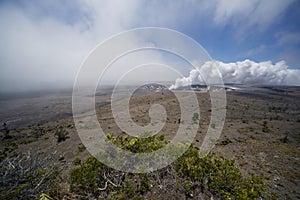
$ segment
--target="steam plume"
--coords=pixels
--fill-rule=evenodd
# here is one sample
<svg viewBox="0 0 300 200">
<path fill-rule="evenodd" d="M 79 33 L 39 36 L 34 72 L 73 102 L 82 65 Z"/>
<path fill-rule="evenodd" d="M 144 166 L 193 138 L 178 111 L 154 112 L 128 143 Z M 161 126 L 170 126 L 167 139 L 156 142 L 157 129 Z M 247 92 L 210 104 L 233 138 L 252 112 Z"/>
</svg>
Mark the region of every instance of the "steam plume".
<svg viewBox="0 0 300 200">
<path fill-rule="evenodd" d="M 204 80 L 208 77 L 212 79 L 215 74 L 212 69 L 216 67 L 218 68 L 223 78 L 223 83 L 248 84 L 253 84 L 276 85 L 300 85 L 300 70 L 292 69 L 288 69 L 288 67 L 284 61 L 281 61 L 274 64 L 270 61 L 266 61 L 257 63 L 253 61 L 247 59 L 244 61 L 232 63 L 225 63 L 218 61 L 209 61 L 205 63 L 201 66 L 196 69 L 191 70 L 189 76 L 177 79 L 170 89 L 175 89 L 193 84 L 205 84 Z"/>
</svg>

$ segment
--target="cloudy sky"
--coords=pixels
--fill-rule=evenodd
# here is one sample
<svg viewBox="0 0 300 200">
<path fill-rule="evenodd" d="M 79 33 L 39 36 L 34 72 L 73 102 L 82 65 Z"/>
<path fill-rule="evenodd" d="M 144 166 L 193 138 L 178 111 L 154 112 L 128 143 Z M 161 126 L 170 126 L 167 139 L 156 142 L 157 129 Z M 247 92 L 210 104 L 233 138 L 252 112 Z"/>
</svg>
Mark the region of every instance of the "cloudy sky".
<svg viewBox="0 0 300 200">
<path fill-rule="evenodd" d="M 145 26 L 165 27 L 179 31 L 193 38 L 205 48 L 212 58 L 220 63 L 234 63 L 243 62 L 248 59 L 251 66 L 258 66 L 263 65 L 265 71 L 271 70 L 275 66 L 275 73 L 278 69 L 278 65 L 295 79 L 299 75 L 300 63 L 300 1 L 292 0 L 251 0 L 247 1 L 233 0 L 213 0 L 209 1 L 193 0 L 178 1 L 140 0 L 115 1 L 111 0 L 104 1 L 64 0 L 18 0 L 12 1 L 1 0 L 0 5 L 0 77 L 1 91 L 18 90 L 38 87 L 71 85 L 81 64 L 95 46 L 109 37 L 122 31 Z M 231 64 L 231 66 L 238 68 L 239 64 Z M 294 81 L 293 84 L 300 84 L 300 82 Z M 224 72 L 229 72 L 225 68 Z"/>
</svg>

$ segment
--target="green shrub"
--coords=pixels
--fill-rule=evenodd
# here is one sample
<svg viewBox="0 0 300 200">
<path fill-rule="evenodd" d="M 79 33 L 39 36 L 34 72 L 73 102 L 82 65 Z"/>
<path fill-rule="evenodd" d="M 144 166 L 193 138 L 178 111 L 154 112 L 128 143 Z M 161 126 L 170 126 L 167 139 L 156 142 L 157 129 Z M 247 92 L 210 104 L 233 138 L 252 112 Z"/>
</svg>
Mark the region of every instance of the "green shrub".
<svg viewBox="0 0 300 200">
<path fill-rule="evenodd" d="M 104 185 L 105 181 L 104 177 L 103 176 L 104 171 L 107 167 L 100 162 L 95 158 L 93 157 L 89 157 L 83 164 L 73 170 L 70 175 L 70 182 L 71 190 L 74 191 L 83 191 L 87 190 L 93 192 L 97 190 L 99 184 Z"/>
<path fill-rule="evenodd" d="M 244 179 L 239 183 L 235 185 L 234 192 L 236 198 L 239 199 L 256 199 L 261 196 L 262 196 L 265 191 L 266 193 L 266 189 L 262 178 L 258 176 L 253 175 L 248 178 Z"/>
<path fill-rule="evenodd" d="M 80 165 L 81 164 L 81 160 L 80 157 L 77 157 L 71 162 L 75 165 Z"/>
<path fill-rule="evenodd" d="M 227 199 L 256 199 L 263 195 L 265 191 L 265 186 L 262 179 L 257 176 L 252 176 L 248 178 L 243 178 L 242 174 L 233 161 L 212 153 L 204 157 L 199 157 L 199 152 L 195 147 L 190 147 L 183 155 L 168 168 L 168 172 L 173 177 L 179 177 L 183 184 L 183 188 L 180 184 L 176 184 L 178 180 L 171 180 L 174 191 L 178 190 L 179 187 L 188 196 L 193 198 L 194 189 L 198 187 L 205 188 L 217 196 Z M 101 191 L 107 199 L 140 199 L 154 188 L 159 187 L 159 182 L 152 177 L 160 176 L 161 179 L 165 178 L 160 174 L 166 174 L 162 170 L 146 174 L 140 174 L 124 173 L 107 167 L 101 163 L 94 157 L 90 157 L 78 166 L 71 172 L 70 181 L 71 191 L 82 193 L 91 193 L 97 196 Z M 154 151 L 163 147 L 167 144 L 163 136 L 154 136 L 146 138 L 137 137 L 133 138 L 128 136 L 117 137 L 112 134 L 107 134 L 107 140 L 120 148 L 134 152 L 147 152 Z M 118 183 L 110 184 L 105 174 L 111 174 L 109 180 Z M 181 149 L 182 145 L 177 145 L 176 148 Z M 98 191 L 105 186 L 103 190 Z"/>
<path fill-rule="evenodd" d="M 205 157 L 201 158 L 199 157 L 199 153 L 197 149 L 192 146 L 184 155 L 175 162 L 176 170 L 181 175 L 189 178 L 194 181 L 199 181 L 203 187 L 207 187 L 211 191 L 217 194 L 221 194 L 222 197 L 226 199 L 227 198 L 235 197 L 239 199 L 250 199 L 257 198 L 262 195 L 265 190 L 265 186 L 261 178 L 257 176 L 252 176 L 249 178 L 243 178 L 241 173 L 234 163 L 234 161 L 224 158 L 215 154 L 210 154 Z"/>
<path fill-rule="evenodd" d="M 70 134 L 64 129 L 62 128 L 64 127 L 58 127 L 60 128 L 56 129 L 55 135 L 57 138 L 57 142 L 59 143 L 66 140 L 66 139 L 70 137 L 68 135 Z"/>
<path fill-rule="evenodd" d="M 147 153 L 152 152 L 164 147 L 167 143 L 165 140 L 165 136 L 164 135 L 156 136 L 144 137 L 146 138 L 138 137 L 130 137 L 127 135 L 122 137 L 118 137 L 118 138 L 112 134 L 107 134 L 106 136 L 108 141 L 115 145 L 116 145 L 121 149 L 130 151 L 134 153 Z M 147 132 L 143 134 L 147 135 L 146 136 L 151 134 Z"/>
<path fill-rule="evenodd" d="M 78 150 L 79 152 L 83 152 L 86 148 L 81 142 L 78 146 Z"/>
<path fill-rule="evenodd" d="M 140 174 L 141 184 L 141 189 L 142 193 L 144 193 L 150 190 L 153 186 L 148 177 L 147 174 Z"/>
<path fill-rule="evenodd" d="M 185 182 L 183 186 L 185 190 L 185 194 L 188 196 L 193 197 L 193 189 L 192 191 L 193 182 L 189 180 L 190 181 Z"/>
</svg>

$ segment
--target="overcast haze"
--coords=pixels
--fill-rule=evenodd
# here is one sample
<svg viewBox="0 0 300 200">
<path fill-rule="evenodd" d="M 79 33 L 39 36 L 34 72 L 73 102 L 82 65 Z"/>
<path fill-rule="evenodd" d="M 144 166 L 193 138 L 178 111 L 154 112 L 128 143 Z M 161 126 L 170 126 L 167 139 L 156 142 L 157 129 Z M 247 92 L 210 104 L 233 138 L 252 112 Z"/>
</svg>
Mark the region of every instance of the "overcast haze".
<svg viewBox="0 0 300 200">
<path fill-rule="evenodd" d="M 9 91 L 35 89 L 50 87 L 59 87 L 72 86 L 76 74 L 81 64 L 95 46 L 114 34 L 133 28 L 148 26 L 156 26 L 174 29 L 191 37 L 203 46 L 216 62 L 210 62 L 219 65 L 226 82 L 245 82 L 245 75 L 251 76 L 249 80 L 266 84 L 285 84 L 300 85 L 299 75 L 300 65 L 300 2 L 293 0 L 261 0 L 241 1 L 237 0 L 225 1 L 199 1 L 195 0 L 185 1 L 141 1 L 137 0 L 127 1 L 75 1 L 57 0 L 33 1 L 32 0 L 0 1 L 0 64 L 1 70 L 0 77 L 1 91 Z M 192 68 L 186 66 L 186 76 Z M 161 55 L 154 55 L 162 61 Z M 173 75 L 165 79 L 174 79 Z M 248 66 L 243 62 L 248 62 Z"/>
</svg>

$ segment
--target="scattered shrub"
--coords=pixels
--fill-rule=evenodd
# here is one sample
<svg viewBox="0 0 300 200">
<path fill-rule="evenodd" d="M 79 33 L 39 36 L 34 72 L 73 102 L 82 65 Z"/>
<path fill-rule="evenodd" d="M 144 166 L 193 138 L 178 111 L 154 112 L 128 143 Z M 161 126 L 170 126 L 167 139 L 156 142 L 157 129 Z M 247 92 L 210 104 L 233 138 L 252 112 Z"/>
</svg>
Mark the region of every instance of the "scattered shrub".
<svg viewBox="0 0 300 200">
<path fill-rule="evenodd" d="M 168 173 L 162 169 L 158 171 L 146 174 L 139 174 L 125 173 L 109 168 L 93 157 L 88 158 L 86 161 L 80 164 L 76 161 L 78 165 L 71 173 L 70 178 L 71 191 L 83 194 L 91 194 L 97 197 L 100 193 L 104 199 L 142 199 L 142 195 L 146 195 L 153 190 L 151 189 L 160 187 L 160 182 L 152 177 L 160 177 L 161 181 L 167 173 L 171 175 L 168 177 L 179 177 L 183 185 L 177 180 L 169 180 L 175 182 L 172 185 L 174 191 L 180 189 L 189 197 L 194 197 L 195 188 L 205 188 L 215 195 L 225 199 L 255 199 L 261 197 L 265 191 L 265 186 L 261 177 L 256 176 L 252 176 L 248 178 L 243 178 L 242 174 L 233 161 L 214 154 L 210 154 L 202 158 L 199 156 L 199 152 L 195 147 L 190 147 L 188 151 L 168 168 Z M 147 152 L 154 151 L 165 146 L 168 142 L 164 141 L 164 136 L 154 136 L 146 138 L 132 138 L 128 136 L 116 137 L 112 134 L 107 134 L 107 140 L 120 148 L 136 152 Z"/>
<path fill-rule="evenodd" d="M 221 145 L 224 146 L 229 144 L 232 143 L 232 142 L 233 141 L 228 138 L 225 139 L 217 143 L 217 145 Z"/>
<path fill-rule="evenodd" d="M 268 126 L 266 121 L 264 121 L 263 124 L 262 132 L 268 133 L 271 132 L 271 131 Z"/>
<path fill-rule="evenodd" d="M 112 134 L 107 134 L 106 136 L 109 142 L 110 142 L 122 149 L 130 151 L 134 153 L 141 153 L 141 152 L 145 153 L 152 152 L 164 147 L 168 142 L 165 141 L 165 135 L 146 137 L 130 137 L 127 135 L 122 137 L 118 137 L 118 138 Z M 146 136 L 151 134 L 147 132 L 143 134 L 147 135 Z"/>
<path fill-rule="evenodd" d="M 104 164 L 100 163 L 95 157 L 89 157 L 83 164 L 73 170 L 70 175 L 70 186 L 71 191 L 75 191 L 81 193 L 81 191 L 83 192 L 88 191 L 93 193 L 97 191 L 97 189 L 100 185 L 104 185 L 105 181 L 104 177 L 103 176 L 104 170 L 108 168 Z"/>
<path fill-rule="evenodd" d="M 148 174 L 138 174 L 140 175 L 141 183 L 141 192 L 144 193 L 150 190 L 153 186 L 150 181 L 147 175 Z"/>
<path fill-rule="evenodd" d="M 79 152 L 83 152 L 86 148 L 81 142 L 78 146 L 78 150 Z"/>
<path fill-rule="evenodd" d="M 3 129 L 2 129 L 4 132 L 4 139 L 11 139 L 12 138 L 9 134 L 10 130 L 8 129 L 8 125 L 4 122 L 2 125 Z"/>
<path fill-rule="evenodd" d="M 58 127 L 60 128 L 56 129 L 55 135 L 57 138 L 57 142 L 59 143 L 66 140 L 66 139 L 70 137 L 68 135 L 70 134 L 64 129 L 62 128 L 64 127 Z"/>
<path fill-rule="evenodd" d="M 288 140 L 288 135 L 285 136 L 285 137 L 278 139 L 281 141 L 279 142 L 286 143 L 287 143 L 289 139 Z"/>
<path fill-rule="evenodd" d="M 71 162 L 75 165 L 80 165 L 81 164 L 81 160 L 80 157 L 77 157 Z"/>
<path fill-rule="evenodd" d="M 189 178 L 194 181 L 199 181 L 203 187 L 207 187 L 216 194 L 220 193 L 223 198 L 235 197 L 239 199 L 249 199 L 257 198 L 262 195 L 265 189 L 262 179 L 257 176 L 252 176 L 249 178 L 243 178 L 241 173 L 232 160 L 226 159 L 222 157 L 215 154 L 210 154 L 206 157 L 200 158 L 198 152 L 196 148 L 191 147 L 182 157 L 177 160 L 175 164 L 176 168 L 176 172 L 184 176 Z"/>
</svg>

